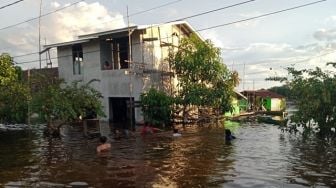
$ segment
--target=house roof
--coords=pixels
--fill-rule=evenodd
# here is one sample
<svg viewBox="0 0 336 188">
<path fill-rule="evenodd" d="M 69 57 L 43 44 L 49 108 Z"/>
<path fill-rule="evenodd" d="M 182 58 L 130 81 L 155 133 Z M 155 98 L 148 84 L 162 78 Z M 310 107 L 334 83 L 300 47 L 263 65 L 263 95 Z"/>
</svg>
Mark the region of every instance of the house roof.
<svg viewBox="0 0 336 188">
<path fill-rule="evenodd" d="M 236 94 L 242 98 L 247 100 L 247 97 L 245 96 L 241 93 L 237 91 L 234 91 Z"/>
<path fill-rule="evenodd" d="M 77 44 L 88 42 L 92 39 L 95 39 L 93 38 L 88 38 L 84 39 L 76 40 L 65 42 L 52 44 L 46 45 L 44 45 L 44 49 L 43 51 L 47 50 L 54 47 L 65 46 Z"/>
<path fill-rule="evenodd" d="M 253 95 L 263 97 L 278 98 L 285 98 L 285 97 L 281 95 L 271 91 L 265 89 L 262 89 L 258 90 L 246 90 L 240 93 L 242 93 L 246 95 Z"/>
<path fill-rule="evenodd" d="M 132 33 L 136 28 L 137 30 L 139 26 L 129 26 L 131 27 L 127 27 L 111 30 L 105 31 L 94 33 L 89 34 L 81 35 L 78 36 L 79 39 L 92 38 L 97 38 L 101 36 L 113 34 L 127 32 L 130 30 Z"/>
<path fill-rule="evenodd" d="M 96 39 L 102 36 L 113 34 L 121 33 L 130 31 L 132 32 L 135 30 L 141 30 L 146 29 L 152 27 L 157 27 L 163 25 L 176 25 L 178 26 L 187 33 L 191 33 L 195 32 L 195 31 L 189 23 L 185 21 L 173 21 L 175 22 L 170 22 L 161 24 L 143 25 L 138 25 L 111 30 L 99 32 L 88 34 L 83 35 L 79 35 L 77 40 L 70 41 L 66 42 L 52 44 L 46 45 L 44 46 L 44 50 L 47 50 L 54 47 L 67 46 L 75 44 L 83 43 L 88 42 L 91 40 Z M 204 39 L 197 33 L 196 33 L 199 38 Z"/>
</svg>

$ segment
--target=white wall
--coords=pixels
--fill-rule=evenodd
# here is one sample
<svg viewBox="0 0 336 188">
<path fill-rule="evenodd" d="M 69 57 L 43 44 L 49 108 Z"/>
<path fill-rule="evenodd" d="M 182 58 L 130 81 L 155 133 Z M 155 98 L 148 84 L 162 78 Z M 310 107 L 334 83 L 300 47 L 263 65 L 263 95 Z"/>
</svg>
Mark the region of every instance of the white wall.
<svg viewBox="0 0 336 188">
<path fill-rule="evenodd" d="M 271 101 L 271 111 L 280 111 L 283 110 L 279 107 L 281 107 L 281 99 L 277 98 L 272 98 Z"/>
</svg>

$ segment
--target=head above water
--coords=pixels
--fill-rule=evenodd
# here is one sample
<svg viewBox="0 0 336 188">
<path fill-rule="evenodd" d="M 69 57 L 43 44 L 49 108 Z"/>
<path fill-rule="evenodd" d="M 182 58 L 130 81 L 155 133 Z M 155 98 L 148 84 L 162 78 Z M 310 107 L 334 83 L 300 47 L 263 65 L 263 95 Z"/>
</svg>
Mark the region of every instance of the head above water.
<svg viewBox="0 0 336 188">
<path fill-rule="evenodd" d="M 106 143 L 107 139 L 107 137 L 106 136 L 102 136 L 98 139 L 101 141 L 99 142 L 103 144 Z"/>
</svg>

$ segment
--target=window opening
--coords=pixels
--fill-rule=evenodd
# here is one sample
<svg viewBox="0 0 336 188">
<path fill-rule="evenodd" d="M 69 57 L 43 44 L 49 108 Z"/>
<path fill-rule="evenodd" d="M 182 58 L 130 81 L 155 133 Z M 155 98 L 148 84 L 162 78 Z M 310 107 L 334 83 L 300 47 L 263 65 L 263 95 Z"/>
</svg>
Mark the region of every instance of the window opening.
<svg viewBox="0 0 336 188">
<path fill-rule="evenodd" d="M 76 75 L 80 75 L 82 72 L 81 68 L 82 66 L 83 58 L 83 54 L 82 45 L 80 44 L 75 44 L 77 45 L 73 45 L 72 48 L 73 64 L 73 74 Z"/>
</svg>

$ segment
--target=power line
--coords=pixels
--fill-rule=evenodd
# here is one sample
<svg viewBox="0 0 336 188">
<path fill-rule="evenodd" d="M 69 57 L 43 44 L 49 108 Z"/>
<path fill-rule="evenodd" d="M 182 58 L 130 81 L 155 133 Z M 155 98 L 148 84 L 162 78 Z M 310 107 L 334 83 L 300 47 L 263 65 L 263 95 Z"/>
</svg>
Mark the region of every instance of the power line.
<svg viewBox="0 0 336 188">
<path fill-rule="evenodd" d="M 285 9 L 279 10 L 280 11 L 275 11 L 270 13 L 264 14 L 257 16 L 251 17 L 246 19 L 238 20 L 236 21 L 223 24 L 221 24 L 205 28 L 197 30 L 198 32 L 201 31 L 212 29 L 216 28 L 230 25 L 242 22 L 244 22 L 268 16 L 284 12 L 300 8 L 308 6 L 319 3 L 326 1 L 328 0 L 319 0 L 314 2 L 301 5 Z"/>
<path fill-rule="evenodd" d="M 226 9 L 231 8 L 245 4 L 255 1 L 257 0 L 249 0 L 247 1 L 246 1 L 238 3 L 212 10 L 200 13 L 185 17 L 170 21 L 164 22 L 165 23 L 169 23 L 177 21 L 179 21 L 195 17 L 211 13 L 222 10 Z M 134 13 L 130 14 L 130 17 L 136 15 L 151 11 L 166 6 L 182 1 L 184 0 L 177 0 L 175 1 L 174 1 L 164 4 L 142 11 L 141 11 Z M 121 19 L 116 19 L 114 20 L 103 22 L 104 23 L 105 23 L 113 21 L 119 20 Z M 21 57 L 25 55 L 21 55 L 19 56 L 12 56 L 15 57 Z M 34 54 L 34 53 L 30 53 L 27 55 L 31 55 Z M 39 52 L 35 52 L 35 55 L 36 54 L 40 53 Z M 170 38 L 172 37 L 168 37 L 166 38 Z M 122 19 L 124 18 L 120 18 Z M 152 25 L 151 27 L 153 27 Z"/>
<path fill-rule="evenodd" d="M 226 9 L 231 8 L 245 4 L 256 1 L 257 0 L 249 0 L 247 1 L 246 1 L 230 5 L 216 9 L 215 9 L 208 11 L 200 13 L 185 17 L 181 18 L 180 18 L 176 20 L 166 22 L 164 23 L 169 23 L 177 21 L 179 21 L 191 18 L 196 17 L 207 14 L 222 10 Z M 129 15 L 132 16 L 140 14 L 154 10 L 160 8 L 173 4 L 184 0 L 177 0 L 175 1 L 169 2 L 146 10 L 137 12 Z M 106 21 L 109 22 L 118 20 L 120 19 L 114 19 L 116 20 Z M 32 55 L 34 53 L 29 53 L 29 55 Z M 1 28 L 0 30 L 4 29 L 6 28 Z M 20 55 L 20 57 L 23 56 L 25 55 Z M 51 13 L 47 13 L 49 14 L 53 13 L 52 11 Z M 17 57 L 19 56 L 15 56 L 13 57 Z M 43 14 L 41 17 L 44 16 Z M 38 18 L 39 17 L 35 18 L 38 19 Z M 107 22 L 102 22 L 105 23 Z M 37 51 L 36 54 L 38 53 Z M 17 25 L 16 23 L 15 25 Z"/>
<path fill-rule="evenodd" d="M 128 16 L 130 17 L 141 14 L 152 11 L 153 10 L 161 8 L 167 6 L 183 1 L 184 0 L 174 0 L 176 1 L 172 1 L 164 4 L 159 5 L 155 7 L 150 8 L 145 10 L 133 13 L 132 13 Z M 122 17 L 120 18 L 118 18 L 102 22 L 99 23 L 101 24 L 115 22 L 121 20 L 123 20 L 125 16 L 126 15 L 122 15 Z M 74 30 L 69 30 L 72 31 L 76 31 Z M 90 23 L 89 27 L 91 25 Z M 94 24 L 96 24 L 95 22 Z"/>
<path fill-rule="evenodd" d="M 249 0 L 247 1 L 242 2 L 235 4 L 234 4 L 227 6 L 216 9 L 215 9 L 208 11 L 197 14 L 196 14 L 189 16 L 178 19 L 173 21 L 170 21 L 167 23 L 172 22 L 179 21 L 191 18 L 196 17 L 207 14 L 215 12 L 226 9 L 231 8 L 245 4 L 255 1 L 257 0 Z"/>
<path fill-rule="evenodd" d="M 242 22 L 245 22 L 251 20 L 268 16 L 275 14 L 276 14 L 292 10 L 308 6 L 319 3 L 326 1 L 328 0 L 320 0 L 314 2 L 301 5 L 285 9 L 279 10 L 280 11 L 275 11 L 270 13 L 264 14 L 257 16 L 245 19 L 239 20 L 232 22 L 227 23 L 214 26 L 213 26 L 206 28 L 196 30 L 193 32 L 203 31 L 212 29 L 216 28 L 230 25 Z M 20 64 L 26 63 L 30 63 L 35 62 L 37 61 L 27 61 L 29 62 L 24 62 Z M 161 38 L 164 39 L 173 38 L 171 37 L 164 37 L 166 38 Z M 193 17 L 199 15 L 197 14 L 188 17 Z M 132 45 L 141 44 L 139 43 L 133 43 Z M 171 21 L 167 21 L 169 22 L 164 22 L 166 23 L 173 22 Z M 53 59 L 57 59 L 55 58 L 50 58 Z M 209 10 L 208 12 L 210 13 Z M 182 19 L 177 19 L 180 20 Z M 202 14 L 201 12 L 200 14 Z M 151 27 L 153 27 L 152 25 Z"/>
<path fill-rule="evenodd" d="M 0 8 L 0 9 L 4 9 L 5 8 L 16 4 L 25 0 L 18 0 L 12 3 L 10 3 L 1 7 Z"/>
<path fill-rule="evenodd" d="M 282 65 L 285 64 L 294 64 L 306 62 L 313 59 L 325 56 L 336 52 L 336 50 L 334 50 L 318 55 L 309 57 L 302 60 L 296 61 L 298 60 L 294 60 L 287 62 L 282 63 Z M 247 65 L 252 65 L 269 64 L 275 64 L 280 62 L 276 61 L 278 62 L 271 62 L 264 60 L 266 61 L 254 63 L 245 64 Z M 245 65 L 243 64 L 235 64 L 235 66 L 240 66 Z"/>
<path fill-rule="evenodd" d="M 55 10 L 56 11 L 49 12 L 45 14 L 41 15 L 37 17 L 32 18 L 18 23 L 11 25 L 1 28 L 0 27 L 0 31 L 14 27 L 15 27 L 22 24 L 36 20 L 37 20 L 42 17 L 48 16 L 49 15 L 60 11 L 75 5 L 81 2 L 85 1 L 86 0 L 82 0 L 78 1 L 74 3 L 72 3 L 66 6 Z"/>
<path fill-rule="evenodd" d="M 145 13 L 156 9 L 171 5 L 172 4 L 174 4 L 182 1 L 184 0 L 176 0 L 171 2 L 170 2 L 154 7 L 153 7 L 149 9 L 133 13 L 129 15 L 129 17 Z M 40 53 L 38 52 L 33 52 L 31 53 L 25 54 L 13 56 L 13 58 L 18 57 L 20 57 L 36 54 Z M 104 23 L 120 20 L 124 18 L 119 18 L 121 19 L 116 19 L 104 22 L 101 23 Z M 22 23 L 17 23 L 19 24 L 15 24 L 11 27 L 17 26 L 15 25 L 19 25 Z M 0 30 L 7 29 L 5 28 L 1 28 Z M 40 18 L 38 17 L 36 18 L 34 19 L 36 19 Z M 41 17 L 44 16 L 43 14 Z M 50 14 L 52 13 L 47 13 Z"/>
<path fill-rule="evenodd" d="M 177 3 L 182 1 L 184 0 L 178 0 L 170 2 L 154 7 L 146 10 L 145 10 L 134 13 L 132 13 L 128 16 L 130 17 L 144 13 L 157 9 L 167 6 L 169 6 L 169 5 Z"/>
</svg>

